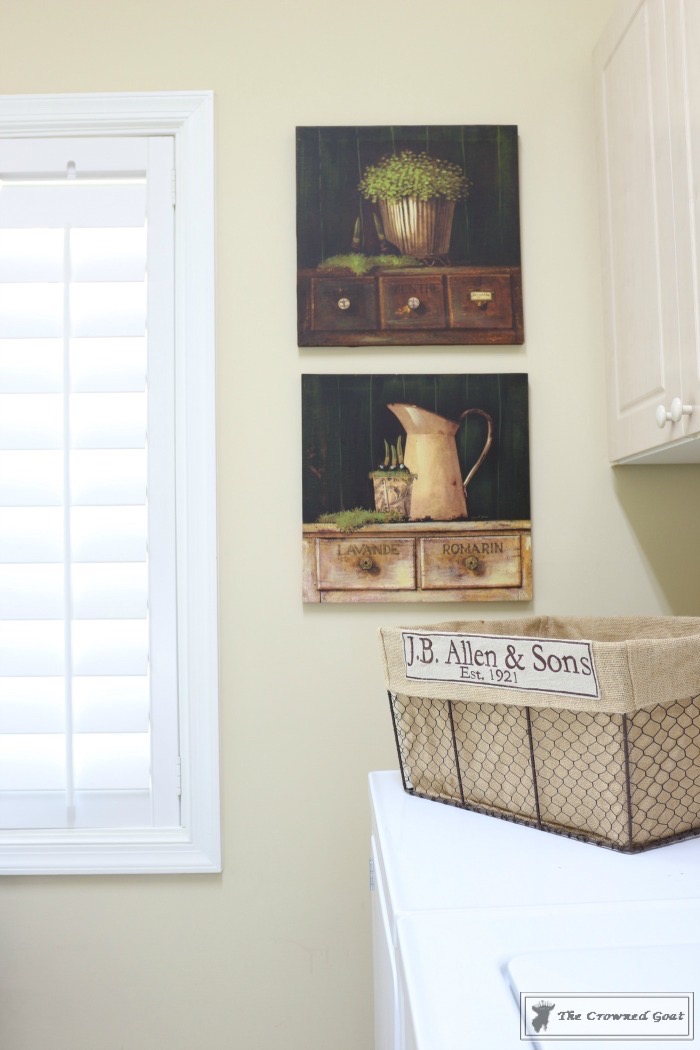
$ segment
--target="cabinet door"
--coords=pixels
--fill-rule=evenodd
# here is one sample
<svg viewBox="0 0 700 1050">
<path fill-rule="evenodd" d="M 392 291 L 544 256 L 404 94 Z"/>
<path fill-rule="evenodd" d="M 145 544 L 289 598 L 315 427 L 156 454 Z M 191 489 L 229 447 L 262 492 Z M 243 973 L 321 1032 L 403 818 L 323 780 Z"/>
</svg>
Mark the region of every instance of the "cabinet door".
<svg viewBox="0 0 700 1050">
<path fill-rule="evenodd" d="M 696 0 L 672 0 L 668 29 L 669 63 L 669 79 L 672 101 L 670 112 L 674 159 L 680 157 L 675 179 L 676 227 L 680 313 L 681 383 L 682 401 L 695 409 L 683 418 L 683 425 L 685 434 L 700 433 L 700 118 L 700 5 Z M 674 97 L 679 99 L 678 104 L 673 103 Z"/>
<path fill-rule="evenodd" d="M 668 120 L 669 95 L 665 49 L 665 3 L 658 0 L 627 0 L 620 4 L 596 52 L 597 81 L 600 94 L 602 206 L 606 308 L 610 453 L 614 461 L 683 436 L 683 421 L 660 429 L 656 421 L 656 406 L 669 403 L 680 391 L 679 335 L 676 254 L 674 234 L 674 196 L 671 137 Z"/>
</svg>

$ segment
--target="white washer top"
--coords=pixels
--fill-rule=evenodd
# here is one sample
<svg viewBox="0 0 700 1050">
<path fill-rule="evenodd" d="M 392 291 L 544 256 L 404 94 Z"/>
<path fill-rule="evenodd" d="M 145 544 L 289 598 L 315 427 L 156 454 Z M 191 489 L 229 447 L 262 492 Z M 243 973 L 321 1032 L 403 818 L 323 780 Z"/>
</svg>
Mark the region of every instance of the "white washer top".
<svg viewBox="0 0 700 1050">
<path fill-rule="evenodd" d="M 504 908 L 688 898 L 700 898 L 700 837 L 630 855 L 406 794 L 398 771 L 374 772 L 369 777 L 375 835 L 381 859 L 383 880 L 389 898 L 390 914 L 431 909 Z"/>
<path fill-rule="evenodd" d="M 666 901 L 647 904 L 591 905 L 577 909 L 563 908 L 454 912 L 426 912 L 400 915 L 397 921 L 399 961 L 413 1042 L 406 1044 L 418 1050 L 520 1050 L 553 1047 L 568 1048 L 576 1044 L 563 1040 L 520 1041 L 519 993 L 558 994 L 634 992 L 693 993 L 700 1003 L 700 943 L 696 940 L 700 922 L 700 901 Z M 589 1045 L 604 1050 L 647 1050 L 672 1044 L 636 1040 L 623 1042 L 597 1041 Z"/>
</svg>

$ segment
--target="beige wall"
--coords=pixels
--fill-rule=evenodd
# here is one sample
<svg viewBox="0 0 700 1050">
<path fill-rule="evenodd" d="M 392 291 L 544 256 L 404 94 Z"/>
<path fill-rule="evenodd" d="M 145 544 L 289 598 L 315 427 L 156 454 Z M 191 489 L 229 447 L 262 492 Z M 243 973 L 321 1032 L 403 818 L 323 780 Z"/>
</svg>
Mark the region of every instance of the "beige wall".
<svg viewBox="0 0 700 1050">
<path fill-rule="evenodd" d="M 288 2 L 217 0 L 25 0 L 4 4 L 0 42 L 0 93 L 212 89 L 216 92 L 218 167 L 218 405 L 220 505 L 221 684 L 225 869 L 222 877 L 9 879 L 0 886 L 0 1047 L 14 1050 L 371 1050 L 366 773 L 396 764 L 375 639 L 378 624 L 512 614 L 509 606 L 303 607 L 300 601 L 300 371 L 526 371 L 530 372 L 535 601 L 522 613 L 697 613 L 699 491 L 696 468 L 630 468 L 614 471 L 606 464 L 591 52 L 613 0 L 377 0 Z M 525 348 L 298 351 L 295 345 L 294 124 L 357 123 L 518 123 L 521 137 L 521 198 L 526 333 Z"/>
</svg>

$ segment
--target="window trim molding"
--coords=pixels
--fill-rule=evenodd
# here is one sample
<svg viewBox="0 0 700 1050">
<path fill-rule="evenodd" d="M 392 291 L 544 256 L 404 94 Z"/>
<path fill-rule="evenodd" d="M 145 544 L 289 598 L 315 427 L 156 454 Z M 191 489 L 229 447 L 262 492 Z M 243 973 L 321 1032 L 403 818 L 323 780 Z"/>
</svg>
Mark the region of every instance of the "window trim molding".
<svg viewBox="0 0 700 1050">
<path fill-rule="evenodd" d="M 181 828 L 129 831 L 10 832 L 0 835 L 0 874 L 153 874 L 221 871 L 219 772 L 215 414 L 214 265 L 214 160 L 213 95 L 212 91 L 57 95 L 0 96 L 0 141 L 4 138 L 98 135 L 168 134 L 174 136 L 177 179 L 175 221 L 175 311 L 178 619 L 179 680 L 182 781 Z"/>
</svg>

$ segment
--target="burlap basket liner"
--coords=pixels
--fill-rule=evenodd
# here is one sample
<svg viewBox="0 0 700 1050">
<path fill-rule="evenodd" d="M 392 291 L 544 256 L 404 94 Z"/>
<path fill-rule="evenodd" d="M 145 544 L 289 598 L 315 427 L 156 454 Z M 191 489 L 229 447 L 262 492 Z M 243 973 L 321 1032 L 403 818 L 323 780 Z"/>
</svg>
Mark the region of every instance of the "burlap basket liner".
<svg viewBox="0 0 700 1050">
<path fill-rule="evenodd" d="M 544 617 L 504 621 L 447 622 L 423 628 L 381 628 L 387 686 L 391 694 L 398 749 L 406 786 L 415 793 L 629 851 L 700 831 L 700 619 L 674 617 L 593 619 Z M 600 686 L 600 699 L 482 686 L 468 682 L 426 682 L 405 678 L 402 631 L 590 640 Z"/>
<path fill-rule="evenodd" d="M 383 646 L 387 686 L 391 691 L 416 696 L 485 703 L 626 714 L 700 693 L 700 617 L 623 617 L 601 618 L 536 617 L 501 621 L 448 622 L 422 627 L 383 627 L 380 631 Z M 485 686 L 470 682 L 417 681 L 406 677 L 402 635 L 407 630 L 413 632 L 508 636 L 537 639 L 581 640 L 590 642 L 600 689 L 600 699 L 523 689 Z"/>
</svg>

